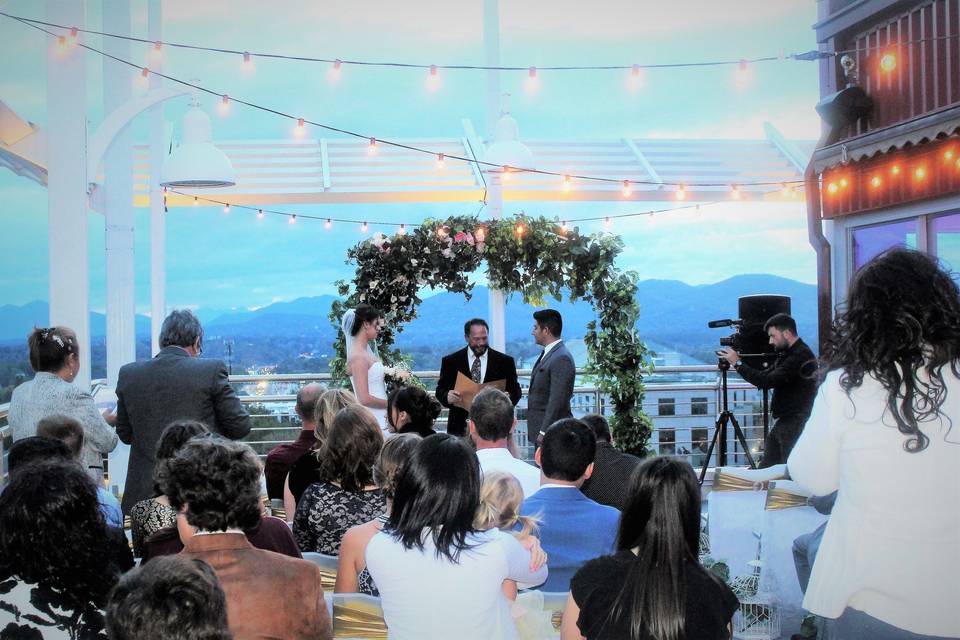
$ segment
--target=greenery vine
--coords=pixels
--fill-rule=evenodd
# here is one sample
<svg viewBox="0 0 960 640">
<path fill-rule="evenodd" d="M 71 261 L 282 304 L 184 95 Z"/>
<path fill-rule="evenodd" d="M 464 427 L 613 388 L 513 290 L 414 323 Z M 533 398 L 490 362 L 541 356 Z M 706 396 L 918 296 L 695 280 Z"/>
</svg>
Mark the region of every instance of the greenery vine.
<svg viewBox="0 0 960 640">
<path fill-rule="evenodd" d="M 593 303 L 599 318 L 589 323 L 585 341 L 588 352 L 587 371 L 600 390 L 609 395 L 612 404 L 611 427 L 619 447 L 638 455 L 646 455 L 652 422 L 640 409 L 644 393 L 643 377 L 650 371 L 646 348 L 634 329 L 639 315 L 635 272 L 617 270 L 614 259 L 623 249 L 622 239 L 609 233 L 581 235 L 578 229 L 563 230 L 556 221 L 520 214 L 513 217 L 481 222 L 474 216 L 457 216 L 442 220 L 429 219 L 409 233 L 387 237 L 380 233 L 348 250 L 347 263 L 357 264 L 353 283 L 337 282 L 342 300 L 333 303 L 329 318 L 338 330 L 344 311 L 364 302 L 384 311 L 387 321 L 378 343 L 380 356 L 388 365 L 409 362 L 393 345 L 396 332 L 403 331 L 403 325 L 416 318 L 420 299 L 417 293 L 426 287 L 460 293 L 469 299 L 473 285 L 468 278 L 485 262 L 489 284 L 508 293 L 519 293 L 527 303 L 543 307 L 547 296 L 560 301 L 565 291 L 571 299 Z M 344 336 L 338 331 L 335 356 L 330 364 L 332 377 L 346 383 Z"/>
</svg>

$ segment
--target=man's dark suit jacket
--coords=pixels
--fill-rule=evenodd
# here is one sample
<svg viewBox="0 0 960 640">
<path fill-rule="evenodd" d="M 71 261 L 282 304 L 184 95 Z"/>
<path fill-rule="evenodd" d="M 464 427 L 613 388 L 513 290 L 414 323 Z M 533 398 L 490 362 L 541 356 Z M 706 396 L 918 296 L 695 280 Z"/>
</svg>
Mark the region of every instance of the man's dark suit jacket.
<svg viewBox="0 0 960 640">
<path fill-rule="evenodd" d="M 528 397 L 527 422 L 529 443 L 533 446 L 537 441 L 539 434 L 559 419 L 572 417 L 571 406 L 576 371 L 574 359 L 562 341 L 536 362 L 531 375 Z"/>
<path fill-rule="evenodd" d="M 611 443 L 601 440 L 597 444 L 593 472 L 590 478 L 582 485 L 581 490 L 584 495 L 598 503 L 614 507 L 623 511 L 626 505 L 632 474 L 641 461 L 638 457 L 620 451 L 613 447 Z"/>
<path fill-rule="evenodd" d="M 195 536 L 188 541 L 182 556 L 206 561 L 217 575 L 226 597 L 228 624 L 235 640 L 248 640 L 273 638 L 289 640 L 329 640 L 332 636 L 332 627 L 321 585 L 320 568 L 313 563 L 254 548 L 242 533 L 216 533 Z"/>
<path fill-rule="evenodd" d="M 454 390 L 458 371 L 469 378 L 471 374 L 467 356 L 468 347 L 443 357 L 435 395 L 442 405 L 449 408 L 447 432 L 453 435 L 466 436 L 468 412 L 458 407 L 450 405 L 447 399 L 448 392 Z M 488 360 L 483 383 L 502 379 L 506 381 L 506 391 L 515 406 L 523 395 L 518 382 L 515 362 L 512 357 L 492 349 L 488 349 Z"/>
<path fill-rule="evenodd" d="M 121 509 L 126 514 L 138 501 L 152 497 L 157 443 L 164 428 L 176 419 L 190 419 L 202 422 L 211 430 L 232 439 L 239 439 L 248 434 L 251 428 L 249 417 L 229 383 L 226 367 L 221 360 L 193 358 L 182 348 L 168 345 L 151 360 L 126 364 L 119 371 L 116 393 L 118 398 L 116 428 L 120 441 L 132 445 Z"/>
</svg>

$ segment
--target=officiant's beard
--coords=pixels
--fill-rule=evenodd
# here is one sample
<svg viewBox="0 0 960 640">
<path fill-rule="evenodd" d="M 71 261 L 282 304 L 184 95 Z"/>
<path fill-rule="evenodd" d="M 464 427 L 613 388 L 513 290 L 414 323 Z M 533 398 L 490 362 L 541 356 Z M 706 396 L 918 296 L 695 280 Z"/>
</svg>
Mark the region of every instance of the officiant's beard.
<svg viewBox="0 0 960 640">
<path fill-rule="evenodd" d="M 476 357 L 481 357 L 487 352 L 488 346 L 484 346 L 480 347 L 476 347 L 470 346 L 470 349 Z"/>
</svg>

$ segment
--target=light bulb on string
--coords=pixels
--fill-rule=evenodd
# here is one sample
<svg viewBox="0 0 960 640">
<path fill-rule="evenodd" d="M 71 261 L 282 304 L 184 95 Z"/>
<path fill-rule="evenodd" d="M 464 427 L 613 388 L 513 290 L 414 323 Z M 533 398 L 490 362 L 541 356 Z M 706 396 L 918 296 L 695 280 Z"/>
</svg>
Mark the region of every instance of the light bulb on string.
<svg viewBox="0 0 960 640">
<path fill-rule="evenodd" d="M 406 234 L 406 229 L 405 224 L 401 223 L 398 230 L 398 235 L 403 236 Z"/>
<path fill-rule="evenodd" d="M 892 175 L 899 175 L 900 173 L 900 169 L 899 165 L 894 164 L 891 168 L 890 170 Z"/>
<path fill-rule="evenodd" d="M 609 230 L 611 226 L 611 219 L 609 216 L 604 218 L 604 229 Z"/>
<path fill-rule="evenodd" d="M 955 153 L 953 149 L 949 149 L 944 152 L 944 159 L 949 162 L 950 161 L 954 158 Z"/>
<path fill-rule="evenodd" d="M 297 218 L 296 214 L 291 214 L 288 219 L 288 223 L 291 224 L 295 224 L 297 219 Z"/>
<path fill-rule="evenodd" d="M 79 29 L 76 27 L 71 27 L 69 34 L 69 44 L 73 45 L 77 43 L 79 36 Z"/>
<path fill-rule="evenodd" d="M 624 197 L 630 197 L 632 194 L 632 186 L 629 180 L 624 180 L 623 183 L 622 192 Z"/>
<path fill-rule="evenodd" d="M 338 83 L 341 77 L 341 73 L 342 61 L 338 59 L 333 62 L 327 74 L 328 80 L 332 83 Z"/>
<path fill-rule="evenodd" d="M 752 76 L 752 71 L 747 60 L 742 59 L 738 62 L 734 77 L 734 85 L 739 89 L 743 89 L 751 84 Z"/>
<path fill-rule="evenodd" d="M 830 182 L 827 187 L 827 190 L 829 194 L 836 194 L 839 189 L 839 188 L 836 182 Z"/>
<path fill-rule="evenodd" d="M 304 118 L 298 118 L 296 125 L 293 131 L 294 137 L 299 138 L 304 138 L 306 131 L 305 126 L 305 122 Z"/>
<path fill-rule="evenodd" d="M 361 226 L 361 232 L 366 234 L 369 230 L 369 226 L 367 222 L 363 222 Z"/>
<path fill-rule="evenodd" d="M 881 70 L 888 73 L 893 71 L 896 67 L 897 63 L 896 55 L 890 52 L 883 55 L 880 59 L 880 66 Z"/>
<path fill-rule="evenodd" d="M 679 184 L 676 189 L 675 196 L 676 200 L 682 201 L 686 199 L 687 195 L 685 187 L 683 184 Z"/>
<path fill-rule="evenodd" d="M 437 169 L 443 169 L 445 166 L 445 154 L 443 153 L 438 153 L 437 155 L 437 159 L 436 163 Z"/>
<path fill-rule="evenodd" d="M 568 192 L 572 189 L 572 184 L 570 175 L 564 175 L 563 180 L 562 187 L 563 191 Z"/>
<path fill-rule="evenodd" d="M 915 170 L 914 175 L 917 180 L 922 180 L 926 178 L 926 171 L 925 167 L 921 166 Z"/>
<path fill-rule="evenodd" d="M 438 71 L 437 65 L 431 65 L 426 80 L 426 87 L 428 91 L 433 92 L 437 90 L 440 87 L 441 81 Z"/>
<path fill-rule="evenodd" d="M 370 137 L 368 145 L 368 155 L 375 155 L 377 152 L 377 139 L 374 137 Z"/>
<path fill-rule="evenodd" d="M 257 217 L 259 220 L 263 220 L 265 216 L 264 212 L 262 209 L 258 209 L 257 216 Z"/>
<path fill-rule="evenodd" d="M 511 169 L 508 165 L 504 165 L 500 171 L 502 182 L 506 182 L 510 179 Z"/>
<path fill-rule="evenodd" d="M 67 38 L 64 36 L 58 36 L 57 41 L 59 46 L 61 50 L 66 50 L 68 43 Z"/>
<path fill-rule="evenodd" d="M 228 95 L 224 94 L 221 99 L 220 103 L 218 105 L 218 111 L 219 115 L 224 116 L 228 115 L 230 111 L 230 99 Z"/>
<path fill-rule="evenodd" d="M 522 222 L 518 222 L 515 228 L 515 232 L 518 237 L 522 237 L 525 231 L 525 230 L 524 226 Z"/>
<path fill-rule="evenodd" d="M 741 192 L 739 188 L 736 184 L 732 184 L 730 188 L 730 196 L 732 199 L 739 200 L 741 197 Z"/>
<path fill-rule="evenodd" d="M 561 234 L 566 234 L 568 230 L 568 224 L 566 220 L 563 220 L 560 229 L 561 230 Z"/>
<path fill-rule="evenodd" d="M 230 214 L 231 210 L 231 205 L 228 203 L 224 205 L 223 210 L 224 214 Z"/>
<path fill-rule="evenodd" d="M 241 70 L 244 75 L 252 74 L 255 68 L 250 52 L 245 52 L 244 51 L 242 61 Z"/>
<path fill-rule="evenodd" d="M 330 230 L 332 227 L 332 220 L 328 218 L 325 222 L 324 226 L 326 230 Z"/>
<path fill-rule="evenodd" d="M 842 177 L 839 182 L 839 186 L 842 188 L 846 188 L 849 186 L 849 182 L 847 178 L 846 177 Z"/>
<path fill-rule="evenodd" d="M 528 75 L 525 81 L 525 88 L 528 94 L 534 94 L 540 89 L 540 81 L 538 76 L 537 67 L 531 66 L 528 70 Z"/>
<path fill-rule="evenodd" d="M 194 207 L 198 206 L 198 197 L 196 196 L 194 196 L 193 201 L 193 205 Z"/>
<path fill-rule="evenodd" d="M 627 90 L 631 93 L 636 93 L 643 87 L 644 81 L 643 69 L 639 66 L 641 65 L 633 64 L 631 70 L 626 79 Z"/>
<path fill-rule="evenodd" d="M 873 176 L 870 182 L 871 186 L 875 188 L 879 188 L 882 184 L 882 181 L 879 175 L 874 175 L 876 176 Z"/>
<path fill-rule="evenodd" d="M 163 56 L 162 47 L 162 43 L 159 41 L 155 41 L 152 48 L 150 52 L 150 57 L 151 61 L 155 62 L 159 62 Z"/>
</svg>

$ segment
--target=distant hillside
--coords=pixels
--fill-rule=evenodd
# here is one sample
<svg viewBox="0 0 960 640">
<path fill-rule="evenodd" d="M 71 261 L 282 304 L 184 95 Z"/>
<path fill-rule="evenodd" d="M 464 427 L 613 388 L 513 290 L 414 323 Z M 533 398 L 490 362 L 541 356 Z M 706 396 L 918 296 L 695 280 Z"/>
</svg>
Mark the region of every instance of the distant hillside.
<svg viewBox="0 0 960 640">
<path fill-rule="evenodd" d="M 745 274 L 712 284 L 693 286 L 674 280 L 647 280 L 639 283 L 638 298 L 641 309 L 638 331 L 643 338 L 667 348 L 698 357 L 709 357 L 721 337 L 729 333 L 729 329 L 707 329 L 707 321 L 736 317 L 738 297 L 753 294 L 778 294 L 792 297 L 792 313 L 798 322 L 800 334 L 812 345 L 816 345 L 816 286 L 768 274 Z M 327 318 L 334 296 L 319 296 L 272 304 L 253 311 L 220 312 L 214 319 L 200 309 L 208 341 L 229 340 L 252 345 L 274 337 L 283 337 L 285 346 L 301 342 L 300 351 L 326 351 L 337 335 Z M 462 295 L 442 292 L 425 299 L 419 309 L 419 318 L 403 328 L 396 341 L 402 349 L 424 353 L 439 352 L 462 344 L 462 325 L 467 318 L 487 316 L 488 290 L 477 286 L 469 303 Z M 35 302 L 19 307 L 8 305 L 0 307 L 0 341 L 22 341 L 35 324 L 45 324 L 47 316 L 47 303 Z M 524 304 L 515 294 L 508 302 L 506 311 L 507 341 L 524 345 L 533 341 L 529 336 L 534 307 Z M 564 316 L 564 335 L 571 338 L 583 337 L 588 321 L 595 317 L 594 309 L 588 302 L 547 302 Z M 105 334 L 105 317 L 101 314 L 91 313 L 91 326 L 94 337 Z M 138 335 L 149 336 L 149 317 L 137 316 Z M 258 351 L 269 351 L 269 345 L 258 345 Z"/>
</svg>

